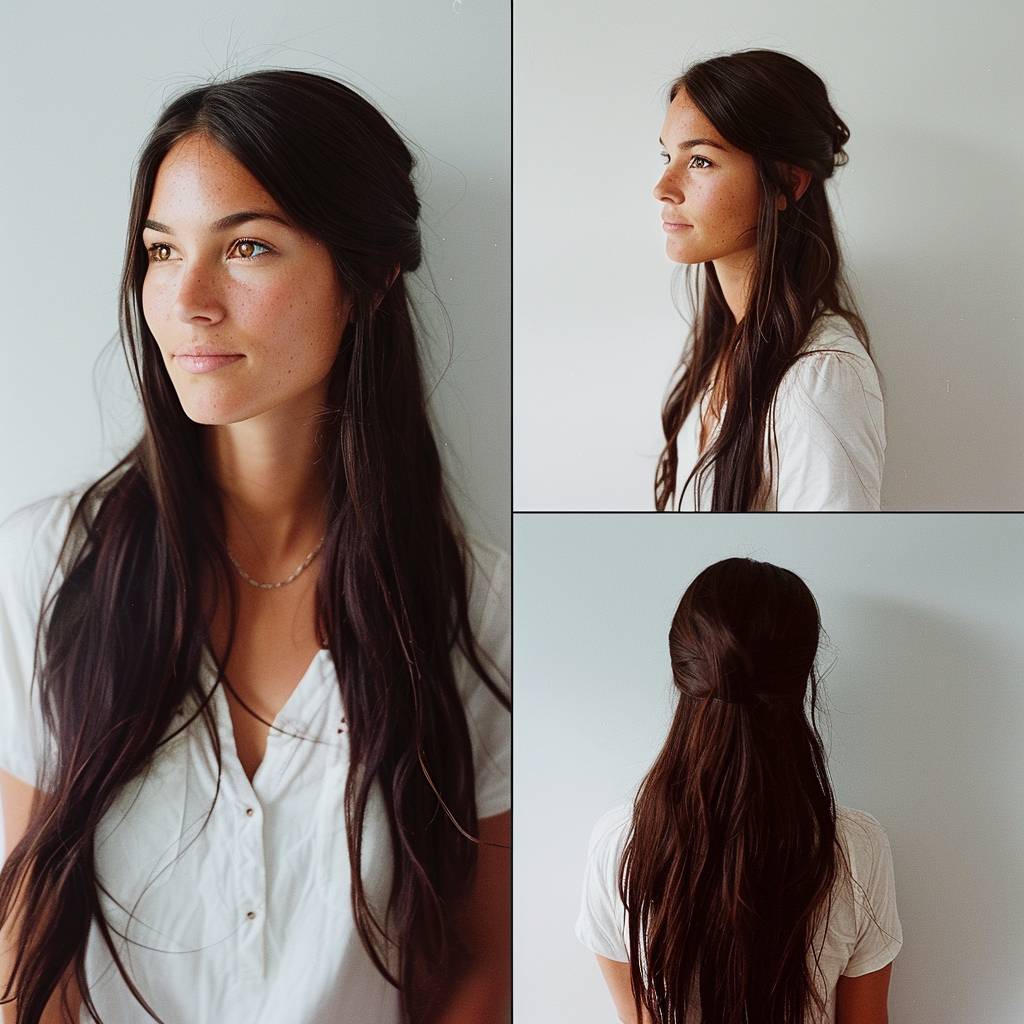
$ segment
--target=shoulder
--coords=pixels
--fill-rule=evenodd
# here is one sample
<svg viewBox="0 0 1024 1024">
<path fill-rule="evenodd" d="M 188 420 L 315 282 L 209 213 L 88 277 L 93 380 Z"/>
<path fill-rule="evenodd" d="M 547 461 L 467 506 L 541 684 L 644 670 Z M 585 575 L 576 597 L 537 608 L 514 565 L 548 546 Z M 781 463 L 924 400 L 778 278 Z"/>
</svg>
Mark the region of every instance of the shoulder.
<svg viewBox="0 0 1024 1024">
<path fill-rule="evenodd" d="M 794 363 L 785 375 L 792 381 L 812 382 L 820 379 L 841 381 L 845 378 L 856 379 L 877 389 L 879 378 L 878 372 L 870 355 L 846 318 L 835 313 L 828 313 L 817 316 Z"/>
<path fill-rule="evenodd" d="M 795 361 L 783 378 L 783 383 L 815 384 L 819 381 L 841 382 L 845 379 L 858 381 L 878 391 L 879 374 L 867 350 L 844 317 L 835 315 L 823 315 L 816 319 Z"/>
<path fill-rule="evenodd" d="M 79 488 L 48 496 L 16 509 L 0 521 L 0 574 L 5 586 L 29 585 L 33 590 L 42 585 L 56 566 L 75 509 L 86 488 Z"/>
<path fill-rule="evenodd" d="M 879 376 L 871 358 L 844 318 L 828 317 L 813 329 L 806 344 L 784 375 L 773 402 L 773 424 L 790 448 L 838 453 L 839 447 L 858 467 L 857 478 L 861 486 L 873 491 L 880 489 L 881 464 L 885 446 L 884 406 Z"/>
<path fill-rule="evenodd" d="M 870 871 L 885 852 L 889 850 L 889 840 L 887 832 L 875 816 L 863 810 L 845 807 L 840 804 L 837 808 L 837 827 L 849 853 L 852 871 L 856 877 Z"/>
<path fill-rule="evenodd" d="M 616 866 L 621 857 L 629 831 L 632 818 L 632 806 L 628 804 L 621 804 L 607 811 L 599 817 L 592 827 L 588 843 L 588 855 L 592 861 L 605 863 L 611 866 Z"/>
</svg>

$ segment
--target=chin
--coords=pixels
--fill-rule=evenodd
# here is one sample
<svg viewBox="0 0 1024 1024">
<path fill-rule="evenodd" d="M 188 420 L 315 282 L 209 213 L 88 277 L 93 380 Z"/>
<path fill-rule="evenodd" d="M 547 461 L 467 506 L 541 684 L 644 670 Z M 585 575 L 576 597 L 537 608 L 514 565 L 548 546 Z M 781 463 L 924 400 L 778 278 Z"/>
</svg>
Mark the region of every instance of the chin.
<svg viewBox="0 0 1024 1024">
<path fill-rule="evenodd" d="M 706 262 L 706 257 L 689 252 L 681 251 L 670 246 L 667 249 L 667 255 L 670 260 L 677 263 L 689 265 L 696 264 L 700 264 Z"/>
<path fill-rule="evenodd" d="M 700 264 L 706 262 L 709 257 L 700 244 L 695 244 L 692 238 L 692 232 L 688 232 L 685 241 L 683 237 L 676 238 L 670 237 L 666 239 L 666 254 L 671 261 L 682 264 Z"/>
<path fill-rule="evenodd" d="M 220 402 L 210 402 L 182 401 L 179 394 L 179 400 L 186 416 L 193 422 L 200 425 L 215 426 L 227 425 L 245 420 L 251 416 L 251 410 L 240 408 L 236 403 Z"/>
</svg>

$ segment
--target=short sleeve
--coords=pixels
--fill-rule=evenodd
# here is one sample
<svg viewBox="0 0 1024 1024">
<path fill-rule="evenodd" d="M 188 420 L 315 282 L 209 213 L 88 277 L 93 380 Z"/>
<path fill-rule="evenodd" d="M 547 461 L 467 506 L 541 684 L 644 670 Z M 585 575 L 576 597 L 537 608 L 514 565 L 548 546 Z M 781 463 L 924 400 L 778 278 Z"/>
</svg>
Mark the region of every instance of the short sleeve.
<svg viewBox="0 0 1024 1024">
<path fill-rule="evenodd" d="M 46 762 L 50 739 L 43 720 L 38 686 L 33 678 L 36 632 L 46 593 L 73 508 L 65 497 L 46 499 L 17 510 L 0 523 L 0 769 L 39 789 L 50 789 L 50 767 Z"/>
<path fill-rule="evenodd" d="M 867 354 L 838 349 L 831 351 L 817 351 L 800 357 L 783 378 L 773 408 L 776 446 L 772 452 L 777 483 L 776 508 L 780 511 L 879 511 L 885 447 L 883 402 L 877 371 Z"/>
<path fill-rule="evenodd" d="M 509 810 L 511 803 L 511 714 L 472 668 L 460 650 L 455 661 L 456 677 L 463 699 L 473 750 L 478 818 L 487 818 Z M 507 697 L 511 691 L 511 584 L 510 559 L 506 553 L 479 542 L 472 542 L 469 547 L 471 558 L 467 559 L 467 574 L 469 578 L 469 618 L 483 663 L 493 681 Z"/>
<path fill-rule="evenodd" d="M 617 808 L 600 818 L 591 833 L 584 873 L 580 909 L 575 928 L 576 937 L 590 951 L 614 961 L 628 962 L 629 956 L 626 944 L 626 913 L 618 889 L 618 876 L 630 819 L 630 808 Z"/>
<path fill-rule="evenodd" d="M 855 873 L 854 901 L 858 940 L 842 975 L 849 977 L 858 977 L 881 969 L 896 957 L 903 943 L 901 924 L 897 912 L 893 861 L 890 843 L 885 831 L 875 818 L 865 812 L 859 812 L 866 825 L 865 831 L 870 840 L 859 853 Z"/>
</svg>

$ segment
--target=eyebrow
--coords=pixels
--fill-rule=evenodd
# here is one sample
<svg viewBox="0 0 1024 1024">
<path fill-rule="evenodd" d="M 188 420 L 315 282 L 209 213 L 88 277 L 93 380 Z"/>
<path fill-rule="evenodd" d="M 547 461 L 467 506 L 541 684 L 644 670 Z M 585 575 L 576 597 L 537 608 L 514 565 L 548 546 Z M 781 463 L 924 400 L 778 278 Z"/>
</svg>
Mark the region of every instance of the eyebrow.
<svg viewBox="0 0 1024 1024">
<path fill-rule="evenodd" d="M 241 224 L 256 220 L 267 220 L 279 223 L 289 228 L 294 227 L 286 218 L 269 211 L 250 210 L 233 213 L 219 219 L 210 226 L 213 231 L 223 231 Z M 168 226 L 158 221 L 146 219 L 143 226 L 162 233 L 174 235 L 173 230 Z"/>
<path fill-rule="evenodd" d="M 681 150 L 686 149 L 691 149 L 698 145 L 704 145 L 719 149 L 724 152 L 728 152 L 727 147 L 711 139 L 705 138 L 695 138 L 680 143 L 677 148 Z M 663 146 L 665 145 L 664 141 L 659 136 L 659 143 Z"/>
</svg>

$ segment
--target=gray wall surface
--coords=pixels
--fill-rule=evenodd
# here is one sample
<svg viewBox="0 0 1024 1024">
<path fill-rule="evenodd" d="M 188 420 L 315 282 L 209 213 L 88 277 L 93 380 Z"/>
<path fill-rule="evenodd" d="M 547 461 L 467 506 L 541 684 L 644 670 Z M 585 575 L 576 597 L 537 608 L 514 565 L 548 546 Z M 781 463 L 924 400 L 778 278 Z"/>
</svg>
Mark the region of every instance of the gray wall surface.
<svg viewBox="0 0 1024 1024">
<path fill-rule="evenodd" d="M 674 705 L 667 649 L 667 631 L 680 596 L 697 572 L 713 562 L 735 554 L 771 561 L 797 572 L 814 592 L 830 642 L 822 657 L 830 722 L 823 730 L 837 800 L 876 815 L 891 840 L 904 945 L 893 966 L 889 1016 L 893 1024 L 1016 1024 L 1024 1018 L 1024 995 L 1018 967 L 1024 960 L 1024 823 L 1019 812 L 1024 774 L 1024 687 L 1024 594 L 1024 519 L 1013 515 L 699 515 L 691 517 L 516 515 L 514 593 L 516 689 L 514 782 L 515 1016 L 532 1024 L 615 1021 L 616 1015 L 594 959 L 573 935 L 589 833 L 599 814 L 630 797 L 663 742 Z"/>
<path fill-rule="evenodd" d="M 966 6 L 949 0 L 888 5 L 732 2 L 718 5 L 649 0 L 627 6 L 613 0 L 594 0 L 585 7 L 518 0 L 514 28 L 515 443 L 514 504 L 517 510 L 653 509 L 653 471 L 663 442 L 659 410 L 688 328 L 672 304 L 671 271 L 652 188 L 663 171 L 658 140 L 667 86 L 687 64 L 719 53 L 755 47 L 783 50 L 808 64 L 826 81 L 835 107 L 850 128 L 849 161 L 827 185 L 852 286 L 868 327 L 885 392 L 888 444 L 882 495 L 883 509 L 1015 510 L 1024 508 L 1024 428 L 1018 411 L 1024 384 L 1024 314 L 1021 303 L 1024 256 L 1024 135 L 1016 130 L 1024 87 L 1024 64 L 1018 59 L 1024 8 L 994 0 Z"/>
<path fill-rule="evenodd" d="M 453 361 L 431 399 L 461 507 L 475 533 L 507 547 L 510 529 L 509 437 L 510 265 L 510 14 L 508 4 L 478 0 L 384 0 L 374 3 L 254 0 L 247 4 L 185 0 L 169 8 L 116 2 L 94 7 L 66 3 L 5 7 L 0 44 L 0 115 L 5 131 L 4 158 L 0 163 L 0 227 L 0 297 L 6 315 L 0 341 L 4 369 L 0 386 L 0 518 L 22 504 L 97 476 L 124 452 L 139 426 L 135 403 L 116 338 L 117 294 L 134 159 L 163 104 L 185 89 L 213 78 L 265 67 L 288 67 L 319 72 L 344 80 L 377 104 L 411 143 L 419 163 L 426 263 L 415 276 L 413 293 L 428 326 L 429 384 L 436 382 L 448 359 L 448 340 L 435 291 L 453 322 Z"/>
</svg>

